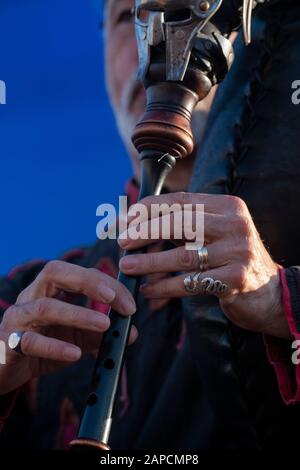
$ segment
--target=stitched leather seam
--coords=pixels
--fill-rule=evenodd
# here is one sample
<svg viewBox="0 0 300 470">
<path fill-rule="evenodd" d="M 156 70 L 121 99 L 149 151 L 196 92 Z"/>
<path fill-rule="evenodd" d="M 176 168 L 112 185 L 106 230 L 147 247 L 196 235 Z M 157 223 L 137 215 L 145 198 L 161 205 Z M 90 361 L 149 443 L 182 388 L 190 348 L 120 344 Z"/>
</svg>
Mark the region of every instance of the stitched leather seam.
<svg viewBox="0 0 300 470">
<path fill-rule="evenodd" d="M 244 181 L 243 177 L 237 175 L 237 170 L 238 166 L 247 156 L 251 147 L 245 141 L 247 136 L 258 124 L 262 125 L 263 118 L 257 114 L 256 106 L 265 99 L 270 91 L 264 84 L 265 75 L 272 64 L 279 60 L 276 51 L 280 42 L 280 36 L 286 15 L 285 10 L 278 10 L 277 17 L 273 17 L 266 27 L 265 36 L 260 42 L 262 50 L 260 63 L 253 69 L 253 80 L 249 82 L 249 93 L 245 93 L 244 97 L 245 101 L 245 107 L 240 122 L 234 125 L 235 130 L 234 147 L 234 151 L 226 156 L 230 159 L 231 169 L 227 186 L 227 194 L 236 195 Z"/>
</svg>

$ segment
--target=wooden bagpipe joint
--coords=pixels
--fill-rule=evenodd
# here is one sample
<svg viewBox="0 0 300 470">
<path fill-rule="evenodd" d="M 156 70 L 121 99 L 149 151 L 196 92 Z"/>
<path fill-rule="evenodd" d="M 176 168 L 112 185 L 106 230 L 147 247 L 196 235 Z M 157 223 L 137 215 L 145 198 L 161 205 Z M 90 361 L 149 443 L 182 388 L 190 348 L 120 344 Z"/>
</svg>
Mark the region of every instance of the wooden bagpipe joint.
<svg viewBox="0 0 300 470">
<path fill-rule="evenodd" d="M 146 150 L 151 150 L 175 156 L 177 158 L 185 158 L 193 152 L 194 146 L 194 140 L 191 125 L 191 120 L 194 109 L 198 102 L 206 97 L 211 90 L 212 84 L 208 77 L 198 70 L 194 68 L 188 68 L 186 75 L 185 80 L 181 82 L 163 81 L 165 70 L 163 64 L 155 64 L 150 66 L 145 85 L 147 97 L 147 103 L 145 112 L 143 116 L 136 126 L 132 138 L 133 143 L 140 154 Z"/>
</svg>

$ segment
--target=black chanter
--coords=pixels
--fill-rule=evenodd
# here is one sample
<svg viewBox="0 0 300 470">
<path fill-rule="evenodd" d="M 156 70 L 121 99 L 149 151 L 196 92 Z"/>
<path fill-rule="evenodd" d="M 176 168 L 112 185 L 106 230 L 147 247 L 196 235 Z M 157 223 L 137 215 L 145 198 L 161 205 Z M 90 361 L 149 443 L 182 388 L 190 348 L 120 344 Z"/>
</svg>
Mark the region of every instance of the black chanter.
<svg viewBox="0 0 300 470">
<path fill-rule="evenodd" d="M 132 138 L 134 144 L 140 155 L 142 172 L 140 199 L 150 195 L 159 195 L 166 177 L 176 164 L 177 159 L 184 159 L 192 153 L 194 145 L 191 127 L 191 116 L 196 105 L 207 96 L 213 86 L 224 79 L 234 58 L 232 45 L 229 39 L 230 33 L 242 25 L 246 44 L 250 42 L 251 17 L 253 8 L 264 1 L 244 0 L 135 0 L 135 24 L 139 58 L 139 76 L 145 87 L 147 94 L 147 103 L 145 114 L 135 128 Z M 131 317 L 125 317 L 110 309 L 111 327 L 103 338 L 94 370 L 90 392 L 77 439 L 70 444 L 73 449 L 90 449 L 109 450 L 109 438 L 116 394 L 131 326 Z M 139 287 L 139 279 L 120 273 L 118 278 L 136 298 Z"/>
</svg>

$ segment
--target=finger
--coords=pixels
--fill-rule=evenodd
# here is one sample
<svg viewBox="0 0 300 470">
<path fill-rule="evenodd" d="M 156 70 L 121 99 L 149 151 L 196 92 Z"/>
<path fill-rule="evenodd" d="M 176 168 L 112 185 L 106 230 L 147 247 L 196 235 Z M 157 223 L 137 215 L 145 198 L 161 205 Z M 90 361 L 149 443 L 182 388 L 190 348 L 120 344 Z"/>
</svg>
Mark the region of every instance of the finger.
<svg viewBox="0 0 300 470">
<path fill-rule="evenodd" d="M 149 302 L 149 310 L 152 312 L 158 311 L 167 305 L 171 299 L 151 299 Z M 170 276 L 169 274 L 163 273 L 155 273 L 151 274 L 148 274 L 146 277 L 145 282 L 151 284 L 159 281 L 160 280 Z"/>
<path fill-rule="evenodd" d="M 243 203 L 244 202 L 235 196 L 227 195 L 220 195 L 199 193 L 176 192 L 178 193 L 170 193 L 157 196 L 149 196 L 143 199 L 136 204 L 131 206 L 129 213 L 128 222 L 131 222 L 136 216 L 137 212 L 141 223 L 148 219 L 158 216 L 174 204 L 177 205 L 176 210 L 179 206 L 203 204 L 206 212 L 214 214 L 223 214 L 227 212 L 231 212 L 232 209 Z M 139 204 L 143 206 L 144 210 L 141 212 L 138 208 Z"/>
<path fill-rule="evenodd" d="M 131 294 L 125 286 L 116 280 L 104 273 L 96 269 L 89 269 L 85 268 L 61 261 L 53 261 L 48 263 L 30 286 L 21 293 L 17 300 L 17 304 L 25 303 L 39 298 L 48 297 L 54 297 L 62 290 L 72 291 L 86 296 L 99 302 L 111 304 L 115 310 L 124 315 L 133 314 L 136 310 L 135 302 Z"/>
<path fill-rule="evenodd" d="M 121 248 L 128 250 L 137 249 L 159 240 L 171 240 L 184 242 L 193 242 L 197 240 L 198 245 L 205 241 L 208 243 L 214 240 L 224 238 L 225 234 L 230 230 L 230 221 L 224 215 L 204 213 L 193 211 L 185 211 L 185 213 L 173 213 L 149 220 L 136 225 L 130 225 L 127 231 L 120 235 L 118 242 Z"/>
<path fill-rule="evenodd" d="M 74 362 L 80 359 L 81 355 L 81 349 L 74 345 L 57 339 L 51 338 L 46 337 L 36 332 L 25 332 L 22 338 L 20 347 L 23 354 L 27 356 L 54 360 L 64 362 Z"/>
<path fill-rule="evenodd" d="M 138 332 L 137 328 L 133 325 L 132 325 L 129 337 L 129 341 L 128 344 L 131 345 L 137 340 L 138 336 Z"/>
<path fill-rule="evenodd" d="M 172 277 L 153 284 L 144 284 L 140 289 L 145 298 L 153 299 L 172 298 L 184 297 L 198 295 L 210 295 L 210 293 L 203 293 L 199 292 L 195 293 L 190 293 L 185 289 L 184 280 L 188 274 L 184 274 L 178 276 Z M 199 278 L 199 285 L 202 280 L 209 277 L 215 280 L 220 280 L 221 282 L 226 284 L 227 288 L 224 293 L 212 294 L 221 297 L 231 295 L 240 290 L 244 281 L 244 275 L 243 270 L 238 267 L 234 267 L 234 268 L 226 266 L 221 268 L 210 270 L 201 274 Z"/>
<path fill-rule="evenodd" d="M 84 268 L 64 261 L 55 260 L 46 264 L 33 283 L 21 292 L 17 300 L 17 304 L 28 302 L 37 298 L 48 297 L 55 297 L 62 290 L 71 293 L 83 294 L 104 303 L 110 303 L 115 297 L 115 291 L 107 285 L 106 278 L 104 274 L 99 271 Z M 89 281 L 91 284 L 87 285 Z"/>
<path fill-rule="evenodd" d="M 184 271 L 191 271 L 199 269 L 199 256 L 197 250 L 187 250 L 184 246 L 170 250 L 162 251 L 158 253 L 151 253 L 131 255 L 124 256 L 119 263 L 120 270 L 126 274 L 133 275 L 143 275 L 155 273 L 166 273 Z M 229 247 L 226 242 L 216 242 L 205 246 L 208 251 L 208 257 L 209 267 L 212 268 L 224 266 L 234 259 L 234 252 L 228 249 Z"/>
<path fill-rule="evenodd" d="M 22 305 L 10 307 L 8 314 L 5 317 L 5 322 L 9 324 L 10 329 L 17 329 L 21 330 L 37 329 L 46 326 L 62 326 L 92 331 L 104 332 L 109 328 L 110 322 L 109 318 L 103 314 L 87 308 L 66 303 L 56 299 L 49 298 L 39 299 Z"/>
<path fill-rule="evenodd" d="M 158 272 L 156 273 L 147 273 L 145 276 L 145 282 L 148 283 L 152 283 L 159 280 L 169 276 L 171 274 L 162 272 Z"/>
</svg>

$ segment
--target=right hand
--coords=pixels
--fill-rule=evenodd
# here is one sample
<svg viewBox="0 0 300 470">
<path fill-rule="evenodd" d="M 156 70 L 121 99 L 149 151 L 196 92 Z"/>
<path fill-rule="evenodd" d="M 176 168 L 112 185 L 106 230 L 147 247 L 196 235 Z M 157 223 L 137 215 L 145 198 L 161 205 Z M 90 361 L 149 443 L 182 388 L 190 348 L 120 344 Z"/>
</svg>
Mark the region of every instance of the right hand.
<svg viewBox="0 0 300 470">
<path fill-rule="evenodd" d="M 93 268 L 85 268 L 61 261 L 50 261 L 42 270 L 31 285 L 21 292 L 15 304 L 7 309 L 0 324 L 0 339 L 6 343 L 10 334 L 15 331 L 25 331 L 21 343 L 22 354 L 18 354 L 7 346 L 6 351 L 6 365 L 0 365 L 0 395 L 6 394 L 18 388 L 34 377 L 49 373 L 78 360 L 84 352 L 92 352 L 98 349 L 103 334 L 109 327 L 110 323 L 107 315 L 98 312 L 84 307 L 73 305 L 61 300 L 66 293 L 83 294 L 93 300 L 110 305 L 119 313 L 127 316 L 133 314 L 136 309 L 134 299 L 127 289 L 119 282 L 113 278 Z M 136 328 L 132 327 L 130 338 L 130 342 L 134 341 L 137 335 Z"/>
</svg>

